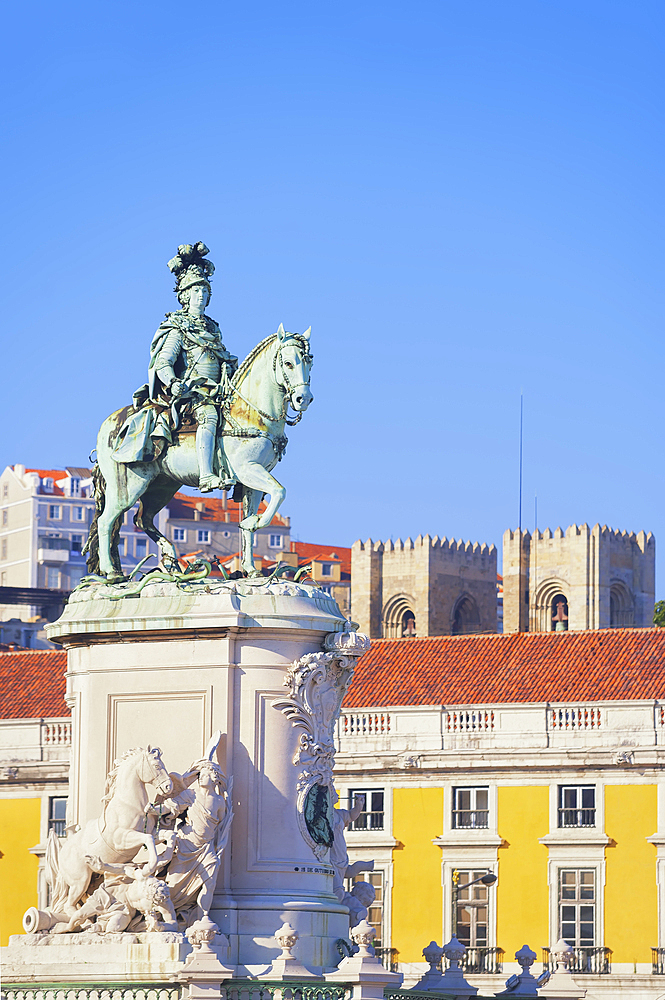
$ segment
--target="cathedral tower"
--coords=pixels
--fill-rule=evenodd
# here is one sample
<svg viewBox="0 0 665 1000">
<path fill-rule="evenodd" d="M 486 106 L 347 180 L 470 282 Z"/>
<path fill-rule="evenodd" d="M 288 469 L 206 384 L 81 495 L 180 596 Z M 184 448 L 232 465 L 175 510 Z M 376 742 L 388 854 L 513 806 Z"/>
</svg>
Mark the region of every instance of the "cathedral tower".
<svg viewBox="0 0 665 1000">
<path fill-rule="evenodd" d="M 651 533 L 618 531 L 597 524 L 592 528 L 585 524 L 562 529 L 537 531 L 532 535 L 523 530 L 520 541 L 519 531 L 505 531 L 503 544 L 504 631 L 555 631 L 599 629 L 613 627 L 645 627 L 652 624 L 655 595 L 655 538 Z"/>
</svg>

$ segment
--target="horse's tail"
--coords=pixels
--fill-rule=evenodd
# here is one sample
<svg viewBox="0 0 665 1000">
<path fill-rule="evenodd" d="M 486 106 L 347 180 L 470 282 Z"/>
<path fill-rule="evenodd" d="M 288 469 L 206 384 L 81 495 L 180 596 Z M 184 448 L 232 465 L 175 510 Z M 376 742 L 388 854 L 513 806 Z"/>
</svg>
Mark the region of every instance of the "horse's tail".
<svg viewBox="0 0 665 1000">
<path fill-rule="evenodd" d="M 50 829 L 48 836 L 45 857 L 45 874 L 47 882 L 51 890 L 51 896 L 49 908 L 52 912 L 58 912 L 64 909 L 68 894 L 69 888 L 60 871 L 59 861 L 60 841 L 54 830 Z"/>
<path fill-rule="evenodd" d="M 96 462 L 92 471 L 92 476 L 95 504 L 95 512 L 86 543 L 81 552 L 87 555 L 87 568 L 89 574 L 100 574 L 98 521 L 104 509 L 105 503 L 105 480 L 98 464 Z"/>
</svg>

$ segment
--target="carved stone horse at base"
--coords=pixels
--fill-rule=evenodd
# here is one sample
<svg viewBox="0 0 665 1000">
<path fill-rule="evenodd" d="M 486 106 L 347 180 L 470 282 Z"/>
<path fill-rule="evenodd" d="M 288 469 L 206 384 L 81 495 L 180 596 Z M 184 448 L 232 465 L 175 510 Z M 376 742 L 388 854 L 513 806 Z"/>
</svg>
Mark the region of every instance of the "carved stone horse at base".
<svg viewBox="0 0 665 1000">
<path fill-rule="evenodd" d="M 155 819 L 144 811 L 150 800 L 145 785 L 152 784 L 161 795 L 169 795 L 173 789 L 173 782 L 162 761 L 160 749 L 148 746 L 147 750 L 136 748 L 128 751 L 114 762 L 114 767 L 107 777 L 102 816 L 87 823 L 85 827 L 62 842 L 52 830 L 49 835 L 46 857 L 46 876 L 52 892 L 50 911 L 75 916 L 77 905 L 87 890 L 95 870 L 88 860 L 94 856 L 113 864 L 129 864 L 144 845 L 148 851 L 149 863 L 143 875 L 151 875 L 158 866 L 158 858 L 154 837 Z"/>
<path fill-rule="evenodd" d="M 285 497 L 286 489 L 270 474 L 286 448 L 285 424 L 296 424 L 313 399 L 310 389 L 310 372 L 313 359 L 309 350 L 309 330 L 302 334 L 289 334 L 280 326 L 278 332 L 266 338 L 248 355 L 230 382 L 230 393 L 224 403 L 217 433 L 216 466 L 228 474 L 228 481 L 242 487 L 243 519 L 240 523 L 242 539 L 242 567 L 247 576 L 258 576 L 253 559 L 253 532 L 269 525 Z M 97 463 L 93 472 L 97 507 L 87 544 L 89 572 L 104 576 L 111 582 L 123 580 L 117 542 L 122 515 L 140 500 L 139 510 L 133 521 L 158 544 L 167 569 L 177 567 L 177 554 L 173 545 L 154 525 L 155 516 L 183 485 L 199 487 L 199 471 L 194 434 L 176 433 L 172 444 L 152 462 L 117 463 L 112 456 L 116 437 L 130 408 L 124 408 L 110 416 L 101 426 L 97 442 Z M 260 518 L 258 508 L 265 493 L 271 498 Z M 289 421 L 287 414 L 289 405 L 296 413 L 296 418 Z"/>
</svg>

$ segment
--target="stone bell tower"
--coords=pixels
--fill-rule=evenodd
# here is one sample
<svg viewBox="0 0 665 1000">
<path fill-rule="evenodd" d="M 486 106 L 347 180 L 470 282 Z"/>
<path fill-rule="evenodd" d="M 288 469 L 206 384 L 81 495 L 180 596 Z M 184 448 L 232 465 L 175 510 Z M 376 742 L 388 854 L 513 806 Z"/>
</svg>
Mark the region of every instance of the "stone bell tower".
<svg viewBox="0 0 665 1000">
<path fill-rule="evenodd" d="M 615 627 L 646 627 L 652 624 L 655 595 L 655 539 L 652 533 L 619 531 L 597 524 L 593 527 L 583 524 L 569 526 L 564 533 L 561 529 L 530 532 L 506 531 L 503 538 L 504 632 L 529 631 L 536 632 L 599 629 Z"/>
</svg>

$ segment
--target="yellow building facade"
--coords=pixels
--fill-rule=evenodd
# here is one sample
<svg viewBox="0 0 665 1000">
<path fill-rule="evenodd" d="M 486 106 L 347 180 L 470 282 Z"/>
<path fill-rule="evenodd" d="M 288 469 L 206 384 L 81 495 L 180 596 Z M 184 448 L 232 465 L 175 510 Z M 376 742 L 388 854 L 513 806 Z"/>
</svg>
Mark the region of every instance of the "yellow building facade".
<svg viewBox="0 0 665 1000">
<path fill-rule="evenodd" d="M 608 996 L 659 998 L 665 994 L 662 966 L 665 946 L 665 701 L 661 697 L 609 699 L 608 664 L 635 657 L 632 667 L 615 673 L 617 687 L 653 692 L 653 678 L 665 665 L 665 634 L 658 630 L 611 630 L 585 634 L 447 637 L 377 643 L 359 666 L 339 722 L 336 779 L 343 805 L 364 794 L 366 808 L 347 833 L 350 861 L 374 859 L 377 900 L 370 915 L 386 955 L 405 976 L 405 985 L 414 985 L 427 968 L 421 952 L 432 939 L 443 945 L 452 935 L 455 918 L 458 938 L 466 945 L 467 978 L 485 995 L 491 995 L 518 967 L 513 954 L 527 943 L 547 966 L 550 948 L 562 937 L 575 949 L 575 978 L 587 991 L 587 1000 Z M 457 870 L 461 887 L 489 871 L 498 877 L 494 886 L 475 885 L 455 895 L 453 873 Z M 407 704 L 437 691 L 452 695 L 449 703 Z M 514 695 L 557 691 L 564 697 L 517 701 Z M 486 697 L 460 704 L 455 695 L 474 687 Z M 570 698 L 575 687 L 581 696 L 597 690 L 604 698 Z M 565 678 L 559 667 L 570 658 Z"/>
</svg>

